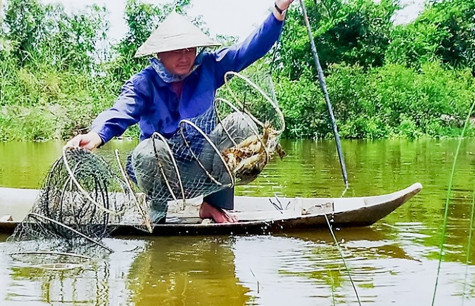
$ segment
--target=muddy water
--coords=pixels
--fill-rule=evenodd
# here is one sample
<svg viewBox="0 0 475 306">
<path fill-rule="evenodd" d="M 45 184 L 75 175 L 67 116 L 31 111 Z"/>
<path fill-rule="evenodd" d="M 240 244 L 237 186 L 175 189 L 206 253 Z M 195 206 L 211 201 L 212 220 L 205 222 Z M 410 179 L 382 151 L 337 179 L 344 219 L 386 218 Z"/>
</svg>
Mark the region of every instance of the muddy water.
<svg viewBox="0 0 475 306">
<path fill-rule="evenodd" d="M 455 140 L 433 141 L 388 140 L 376 142 L 344 141 L 343 145 L 351 187 L 344 196 L 378 195 L 401 189 L 415 182 L 421 182 L 424 188 L 420 194 L 372 227 L 336 229 L 335 234 L 341 248 L 341 254 L 327 230 L 304 231 L 272 236 L 158 237 L 143 239 L 108 239 L 107 243 L 115 253 L 63 270 L 46 269 L 16 260 L 6 254 L 11 247 L 0 235 L 0 304 L 60 304 L 75 303 L 108 305 L 225 305 L 287 305 L 357 304 L 358 297 L 363 305 L 431 305 L 436 279 L 443 220 L 449 179 L 457 145 Z M 475 260 L 475 242 L 470 243 L 470 252 L 467 256 L 471 209 L 475 187 L 475 140 L 465 140 L 462 144 L 450 197 L 444 261 L 441 265 L 435 305 L 446 305 L 450 303 L 469 305 L 475 304 L 475 266 L 465 262 Z M 333 142 L 289 141 L 283 143 L 288 155 L 283 161 L 274 160 L 252 185 L 238 188 L 239 195 L 266 195 L 339 197 L 344 188 Z M 51 163 L 60 155 L 62 143 L 0 143 L 0 187 L 38 188 Z M 115 147 L 125 153 L 134 148 L 134 143 L 117 141 L 100 150 L 109 157 Z M 350 272 L 346 270 L 342 255 Z"/>
</svg>

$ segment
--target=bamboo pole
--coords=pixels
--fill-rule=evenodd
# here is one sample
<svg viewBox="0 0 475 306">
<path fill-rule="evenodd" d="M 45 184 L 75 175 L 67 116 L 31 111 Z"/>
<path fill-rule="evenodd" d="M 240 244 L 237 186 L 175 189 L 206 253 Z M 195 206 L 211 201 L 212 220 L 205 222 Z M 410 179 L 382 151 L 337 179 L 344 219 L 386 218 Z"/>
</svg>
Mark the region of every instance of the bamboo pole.
<svg viewBox="0 0 475 306">
<path fill-rule="evenodd" d="M 314 61 L 317 71 L 319 81 L 325 100 L 329 113 L 330 117 L 337 148 L 343 179 L 345 185 L 345 189 L 342 195 L 343 196 L 349 186 L 344 156 L 342 151 L 341 144 L 337 127 L 334 116 L 333 111 L 325 81 L 325 77 L 319 61 L 317 50 L 314 41 L 312 32 L 303 0 L 299 0 L 303 16 L 307 30 L 309 38 L 310 44 L 314 59 Z"/>
</svg>

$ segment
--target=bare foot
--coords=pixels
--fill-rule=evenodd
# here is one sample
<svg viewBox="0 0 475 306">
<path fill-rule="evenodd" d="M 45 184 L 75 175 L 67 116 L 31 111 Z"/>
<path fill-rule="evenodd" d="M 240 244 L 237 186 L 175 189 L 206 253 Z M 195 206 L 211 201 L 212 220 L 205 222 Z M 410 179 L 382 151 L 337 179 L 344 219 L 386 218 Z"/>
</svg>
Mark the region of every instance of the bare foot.
<svg viewBox="0 0 475 306">
<path fill-rule="evenodd" d="M 234 215 L 230 214 L 219 208 L 217 208 L 211 205 L 206 202 L 203 202 L 200 208 L 199 215 L 201 219 L 209 218 L 213 219 L 216 223 L 235 223 L 238 221 L 236 217 Z"/>
</svg>

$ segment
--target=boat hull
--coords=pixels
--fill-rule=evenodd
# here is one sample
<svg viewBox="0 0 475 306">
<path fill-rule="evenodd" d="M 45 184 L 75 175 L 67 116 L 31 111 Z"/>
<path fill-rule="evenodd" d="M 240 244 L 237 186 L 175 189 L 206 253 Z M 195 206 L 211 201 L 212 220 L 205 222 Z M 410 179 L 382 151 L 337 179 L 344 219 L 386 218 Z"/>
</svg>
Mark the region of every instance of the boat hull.
<svg viewBox="0 0 475 306">
<path fill-rule="evenodd" d="M 407 188 L 390 194 L 375 196 L 347 198 L 282 198 L 252 197 L 236 197 L 234 213 L 240 221 L 236 223 L 221 224 L 204 222 L 198 217 L 197 209 L 192 210 L 169 212 L 166 223 L 155 225 L 152 234 L 143 231 L 132 225 L 125 224 L 111 225 L 114 229 L 112 235 L 122 236 L 129 235 L 218 235 L 241 234 L 264 234 L 284 232 L 308 228 L 328 227 L 328 221 L 334 226 L 343 227 L 368 226 L 383 218 L 417 194 L 422 188 L 421 183 L 415 183 Z M 11 234 L 15 227 L 30 210 L 38 194 L 38 191 L 6 188 L 0 188 L 0 216 L 13 215 L 13 221 L 0 221 L 0 233 Z M 9 211 L 15 210 L 15 214 L 9 213 Z M 200 205 L 193 205 L 196 208 Z"/>
</svg>

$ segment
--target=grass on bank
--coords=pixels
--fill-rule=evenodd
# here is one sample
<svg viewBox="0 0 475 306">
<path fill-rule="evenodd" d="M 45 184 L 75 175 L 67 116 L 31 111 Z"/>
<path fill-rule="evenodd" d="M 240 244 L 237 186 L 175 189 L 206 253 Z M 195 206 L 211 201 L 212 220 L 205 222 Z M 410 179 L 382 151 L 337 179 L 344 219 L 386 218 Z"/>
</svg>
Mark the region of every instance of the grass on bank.
<svg viewBox="0 0 475 306">
<path fill-rule="evenodd" d="M 412 139 L 427 136 L 435 138 L 446 137 L 455 137 L 460 134 L 466 115 L 475 96 L 475 81 L 469 69 L 456 70 L 446 69 L 436 61 L 424 65 L 417 70 L 396 64 L 390 64 L 365 71 L 360 66 L 334 65 L 327 77 L 327 83 L 341 137 L 349 139 L 372 139 L 402 137 Z M 44 141 L 58 139 L 67 139 L 78 133 L 86 132 L 92 121 L 101 111 L 110 107 L 119 93 L 121 84 L 106 72 L 91 76 L 90 73 L 73 71 L 57 71 L 44 64 L 32 64 L 19 68 L 11 61 L 0 61 L 0 141 Z M 274 76 L 277 98 L 285 117 L 287 127 L 284 138 L 332 138 L 332 132 L 325 103 L 318 84 L 309 73 L 295 82 L 281 76 Z M 466 136 L 475 137 L 475 130 L 472 123 L 466 131 Z M 127 136 L 138 137 L 137 127 L 127 132 Z"/>
</svg>

